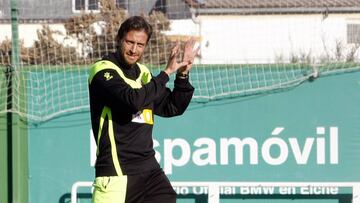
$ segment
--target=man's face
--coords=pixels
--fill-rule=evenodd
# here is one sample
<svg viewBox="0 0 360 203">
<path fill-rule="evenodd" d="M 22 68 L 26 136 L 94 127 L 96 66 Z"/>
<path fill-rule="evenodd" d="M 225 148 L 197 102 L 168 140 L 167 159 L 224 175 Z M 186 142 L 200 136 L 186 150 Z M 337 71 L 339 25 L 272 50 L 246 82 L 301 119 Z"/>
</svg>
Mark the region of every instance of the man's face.
<svg viewBox="0 0 360 203">
<path fill-rule="evenodd" d="M 128 65 L 132 65 L 136 63 L 136 62 L 140 60 L 143 54 L 147 43 L 148 35 L 143 31 L 132 30 L 127 33 L 122 41 L 120 41 L 120 53 L 122 57 Z"/>
</svg>

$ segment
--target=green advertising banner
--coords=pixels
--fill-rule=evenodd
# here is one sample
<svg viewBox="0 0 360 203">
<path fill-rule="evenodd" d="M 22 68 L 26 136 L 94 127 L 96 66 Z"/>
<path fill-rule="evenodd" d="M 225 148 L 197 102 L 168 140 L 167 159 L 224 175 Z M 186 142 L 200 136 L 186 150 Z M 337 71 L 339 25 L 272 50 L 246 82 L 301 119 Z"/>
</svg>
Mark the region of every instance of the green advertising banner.
<svg viewBox="0 0 360 203">
<path fill-rule="evenodd" d="M 344 183 L 360 182 L 360 107 L 360 72 L 322 77 L 312 82 L 307 82 L 295 88 L 251 97 L 241 97 L 204 103 L 192 103 L 184 115 L 173 118 L 155 118 L 154 143 L 157 158 L 172 182 L 301 182 L 340 182 Z M 29 203 L 70 202 L 72 185 L 78 181 L 93 181 L 94 175 L 95 147 L 91 132 L 89 111 L 60 117 L 38 124 L 29 126 Z M 328 202 L 351 202 L 351 188 L 330 186 L 314 187 L 302 186 L 279 186 L 275 187 L 259 186 L 231 186 L 219 188 L 221 202 Z M 173 187 L 179 195 L 179 202 L 207 202 L 207 187 Z M 78 189 L 78 202 L 91 202 L 90 187 Z"/>
<path fill-rule="evenodd" d="M 359 73 L 322 78 L 312 83 L 307 83 L 293 90 L 249 98 L 228 100 L 206 104 L 194 104 L 182 117 L 171 119 L 158 118 L 154 136 L 156 149 L 166 172 L 172 179 L 177 180 L 208 181 L 210 176 L 210 181 L 360 181 L 359 164 L 360 147 L 356 147 L 360 141 L 360 78 Z"/>
</svg>

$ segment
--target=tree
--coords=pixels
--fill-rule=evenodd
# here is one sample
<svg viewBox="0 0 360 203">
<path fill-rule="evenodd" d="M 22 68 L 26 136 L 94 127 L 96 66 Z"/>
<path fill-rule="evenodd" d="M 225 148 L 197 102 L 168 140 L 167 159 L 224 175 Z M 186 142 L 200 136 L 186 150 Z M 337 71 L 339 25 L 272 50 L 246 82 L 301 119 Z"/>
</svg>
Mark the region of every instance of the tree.
<svg viewBox="0 0 360 203">
<path fill-rule="evenodd" d="M 107 54 L 116 50 L 116 38 L 117 32 L 122 22 L 128 17 L 124 9 L 117 7 L 114 0 L 100 0 L 100 13 L 83 13 L 79 16 L 72 17 L 66 21 L 65 26 L 68 35 L 77 39 L 81 43 L 83 48 L 82 53 L 83 57 L 85 57 L 86 63 L 90 63 L 98 59 Z M 172 43 L 165 35 L 163 32 L 170 29 L 170 23 L 163 13 L 159 12 L 152 12 L 150 16 L 143 15 L 153 27 L 153 34 L 142 61 L 145 63 L 157 65 L 166 63 L 167 59 L 167 53 Z"/>
<path fill-rule="evenodd" d="M 11 40 L 7 38 L 5 38 L 5 40 L 1 42 L 0 43 L 0 64 L 3 65 L 10 65 L 11 63 L 11 49 L 12 45 L 11 44 Z"/>
<path fill-rule="evenodd" d="M 75 47 L 65 46 L 61 43 L 60 43 L 54 38 L 54 34 L 62 34 L 58 31 L 52 31 L 48 25 L 43 25 L 41 29 L 37 31 L 38 40 L 36 40 L 33 46 L 29 48 L 24 48 L 22 45 L 22 50 L 21 59 L 23 63 L 28 64 L 36 65 L 37 64 L 48 64 L 52 65 L 61 64 L 77 64 L 80 60 Z"/>
</svg>

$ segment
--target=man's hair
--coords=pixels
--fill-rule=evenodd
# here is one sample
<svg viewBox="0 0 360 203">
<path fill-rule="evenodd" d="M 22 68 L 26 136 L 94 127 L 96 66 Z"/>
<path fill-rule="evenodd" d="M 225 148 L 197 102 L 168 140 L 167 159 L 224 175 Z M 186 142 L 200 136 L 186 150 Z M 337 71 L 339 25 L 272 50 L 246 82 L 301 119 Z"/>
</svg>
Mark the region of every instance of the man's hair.
<svg viewBox="0 0 360 203">
<path fill-rule="evenodd" d="M 128 32 L 135 30 L 136 31 L 144 31 L 147 35 L 148 36 L 147 43 L 150 39 L 152 34 L 152 27 L 143 17 L 139 16 L 132 16 L 124 21 L 121 25 L 118 31 L 117 36 L 118 40 L 122 40 Z"/>
</svg>

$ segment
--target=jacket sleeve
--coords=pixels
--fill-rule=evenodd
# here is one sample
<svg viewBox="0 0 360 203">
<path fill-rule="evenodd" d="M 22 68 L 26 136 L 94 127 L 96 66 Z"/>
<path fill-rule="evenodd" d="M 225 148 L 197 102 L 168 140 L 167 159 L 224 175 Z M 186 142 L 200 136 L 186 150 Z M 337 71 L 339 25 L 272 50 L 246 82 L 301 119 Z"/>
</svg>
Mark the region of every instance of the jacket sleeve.
<svg viewBox="0 0 360 203">
<path fill-rule="evenodd" d="M 98 96 L 99 95 L 106 105 L 108 105 L 113 108 L 127 108 L 134 113 L 138 111 L 143 107 L 153 102 L 160 95 L 164 92 L 166 88 L 166 84 L 169 79 L 168 75 L 164 72 L 160 72 L 157 76 L 152 78 L 150 82 L 138 89 L 134 89 L 121 78 L 116 71 L 110 69 L 106 69 L 98 72 L 94 77 L 91 86 Z M 104 73 L 106 73 L 112 77 L 104 77 Z"/>
<path fill-rule="evenodd" d="M 174 82 L 174 88 L 172 92 L 169 88 L 166 88 L 164 93 L 159 97 L 155 100 L 154 108 L 155 112 L 156 115 L 164 117 L 170 117 L 180 115 L 184 113 L 184 112 L 187 108 L 192 98 L 194 91 L 194 90 L 193 86 L 189 83 L 189 79 L 184 79 L 176 78 Z"/>
</svg>

